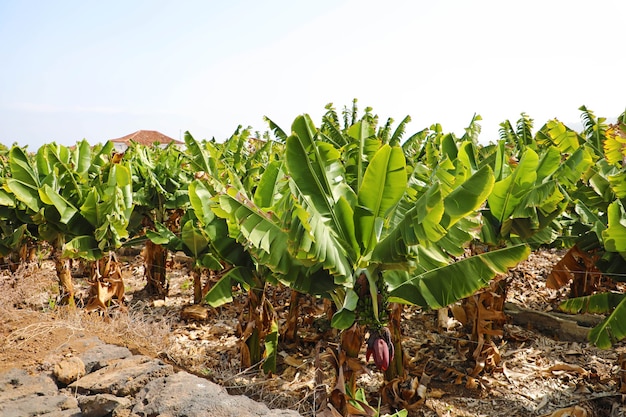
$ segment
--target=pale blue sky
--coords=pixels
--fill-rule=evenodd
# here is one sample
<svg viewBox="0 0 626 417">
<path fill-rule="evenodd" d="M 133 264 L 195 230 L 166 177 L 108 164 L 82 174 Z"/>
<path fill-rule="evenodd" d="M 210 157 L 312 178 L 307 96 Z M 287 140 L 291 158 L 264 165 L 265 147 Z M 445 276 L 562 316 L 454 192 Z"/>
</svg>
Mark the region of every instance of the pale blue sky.
<svg viewBox="0 0 626 417">
<path fill-rule="evenodd" d="M 187 129 L 198 139 L 226 139 L 240 124 L 265 131 L 264 114 L 287 130 L 297 114 L 309 113 L 318 124 L 325 104 L 333 102 L 339 110 L 358 97 L 360 109 L 370 105 L 381 118 L 412 116 L 409 134 L 439 121 L 445 130 L 460 134 L 475 112 L 483 116 L 483 141 L 496 140 L 499 122 L 517 119 L 522 111 L 530 114 L 538 127 L 553 116 L 569 124 L 580 121 L 578 107 L 584 104 L 599 116 L 615 117 L 625 110 L 626 96 L 623 17 L 626 13 L 625 0 L 544 0 L 352 1 L 240 0 L 236 1 L 166 0 L 0 0 L 0 143 L 27 145 L 33 150 L 50 141 L 70 145 L 83 138 L 94 144 L 143 129 L 157 130 L 176 139 Z"/>
</svg>

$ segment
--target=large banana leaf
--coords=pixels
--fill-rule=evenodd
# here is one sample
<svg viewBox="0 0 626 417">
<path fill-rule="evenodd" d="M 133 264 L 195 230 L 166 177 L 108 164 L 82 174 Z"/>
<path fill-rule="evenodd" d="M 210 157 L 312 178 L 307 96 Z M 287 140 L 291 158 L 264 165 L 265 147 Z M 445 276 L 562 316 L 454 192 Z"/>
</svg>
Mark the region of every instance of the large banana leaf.
<svg viewBox="0 0 626 417">
<path fill-rule="evenodd" d="M 257 185 L 254 196 L 254 203 L 261 208 L 269 208 L 273 206 L 281 195 L 285 186 L 285 184 L 279 180 L 285 176 L 282 170 L 283 161 L 273 161 L 266 166 Z"/>
<path fill-rule="evenodd" d="M 303 254 L 308 260 L 322 262 L 341 282 L 350 278 L 356 257 L 349 243 L 353 240 L 354 228 L 346 221 L 350 218 L 345 211 L 341 211 L 343 206 L 335 204 L 341 197 L 345 198 L 350 191 L 344 186 L 345 175 L 338 151 L 328 143 L 310 143 L 311 138 L 307 136 L 313 128 L 308 126 L 301 135 L 292 135 L 287 139 L 285 160 L 288 173 L 291 178 L 291 186 L 302 209 L 297 211 L 291 227 L 291 242 L 301 246 L 295 249 L 296 257 L 301 258 Z M 299 136 L 305 136 L 304 140 Z"/>
<path fill-rule="evenodd" d="M 48 144 L 41 148 L 37 158 L 38 166 L 45 160 L 48 164 L 50 173 L 60 181 L 59 187 L 61 194 L 65 196 L 72 196 L 73 200 L 78 201 L 82 200 L 82 189 L 80 184 L 88 181 L 88 172 L 91 161 L 91 148 L 87 142 L 83 139 L 72 151 L 63 145 Z"/>
<path fill-rule="evenodd" d="M 371 259 L 376 262 L 390 265 L 396 263 L 405 263 L 410 255 L 409 247 L 420 243 L 425 245 L 439 240 L 446 234 L 446 230 L 440 224 L 445 208 L 439 184 L 435 182 L 426 192 L 422 194 L 413 207 L 404 214 L 403 218 L 387 231 L 385 237 L 374 248 Z"/>
<path fill-rule="evenodd" d="M 40 200 L 45 204 L 50 205 L 54 205 L 61 215 L 60 221 L 65 224 L 68 224 L 73 217 L 78 213 L 78 209 L 55 190 L 47 184 L 44 184 L 43 187 L 39 189 Z"/>
<path fill-rule="evenodd" d="M 215 215 L 212 208 L 216 208 L 218 203 L 212 200 L 212 195 L 206 183 L 196 180 L 189 184 L 189 197 L 193 212 L 197 218 L 198 225 L 210 243 L 210 252 L 230 264 L 235 265 L 249 266 L 250 262 L 250 258 L 242 245 L 229 235 L 229 229 L 226 220 Z"/>
<path fill-rule="evenodd" d="M 578 109 L 582 111 L 581 118 L 584 127 L 584 131 L 587 143 L 594 151 L 598 156 L 602 157 L 602 144 L 606 137 L 605 134 L 608 128 L 606 121 L 606 118 L 600 117 L 596 117 L 592 111 L 586 108 L 586 106 L 582 106 Z"/>
<path fill-rule="evenodd" d="M 114 164 L 110 169 L 108 178 L 101 184 L 94 185 L 87 193 L 84 201 L 80 208 L 80 213 L 95 229 L 94 236 L 100 248 L 105 251 L 120 247 L 122 240 L 128 237 L 128 226 L 133 207 L 131 177 L 129 168 L 120 164 Z"/>
<path fill-rule="evenodd" d="M 502 223 L 510 216 L 519 204 L 527 191 L 534 186 L 537 176 L 537 170 L 539 163 L 539 158 L 536 152 L 527 147 L 517 167 L 508 177 L 507 177 L 495 183 L 493 191 L 488 198 L 489 207 L 493 215 Z"/>
<path fill-rule="evenodd" d="M 151 240 L 154 244 L 159 245 L 168 246 L 172 250 L 178 251 L 183 249 L 183 243 L 181 239 L 173 232 L 160 222 L 156 222 L 154 230 L 148 229 L 146 231 L 146 237 Z"/>
<path fill-rule="evenodd" d="M 187 221 L 183 226 L 181 232 L 181 239 L 184 244 L 189 250 L 191 254 L 194 258 L 198 258 L 208 249 L 209 241 L 203 233 L 196 227 L 192 221 Z"/>
<path fill-rule="evenodd" d="M 390 292 L 390 301 L 404 303 L 408 303 L 424 307 L 440 308 L 471 295 L 488 284 L 496 275 L 504 273 L 510 268 L 527 258 L 530 253 L 530 248 L 525 245 L 518 245 L 470 257 L 440 268 L 434 269 L 416 276 L 410 277 L 408 273 L 396 272 L 389 274 Z"/>
<path fill-rule="evenodd" d="M 233 281 L 239 282 L 239 283 L 248 288 L 253 285 L 253 280 L 250 268 L 241 266 L 235 266 L 222 275 L 216 284 L 213 284 L 205 296 L 203 300 L 213 307 L 217 307 L 233 301 L 232 293 Z"/>
<path fill-rule="evenodd" d="M 537 132 L 536 139 L 537 143 L 542 145 L 547 144 L 556 146 L 561 153 L 572 153 L 580 146 L 578 134 L 564 125 L 563 123 L 557 120 L 549 120 L 539 132 Z"/>
<path fill-rule="evenodd" d="M 612 189 L 618 199 L 626 200 L 626 171 L 622 171 L 614 175 L 609 175 L 608 179 Z"/>
<path fill-rule="evenodd" d="M 626 338 L 626 294 L 614 293 L 601 293 L 588 296 L 575 298 L 565 301 L 559 307 L 561 310 L 572 313 L 610 313 L 602 322 L 591 330 L 587 338 L 597 346 L 603 349 L 607 349 L 611 347 L 613 343 Z"/>
<path fill-rule="evenodd" d="M 619 199 L 609 205 L 608 210 L 608 228 L 603 231 L 602 234 L 605 248 L 609 251 L 622 253 L 625 258 L 626 256 L 626 214 L 623 206 Z"/>
<path fill-rule="evenodd" d="M 563 162 L 559 162 L 559 166 L 553 175 L 553 178 L 557 180 L 560 185 L 569 189 L 576 187 L 586 171 L 594 164 L 590 152 L 584 147 L 580 147 L 575 151 Z"/>
<path fill-rule="evenodd" d="M 1 188 L 0 189 L 0 206 L 13 208 L 16 206 L 16 202 L 14 196 L 10 193 Z"/>
<path fill-rule="evenodd" d="M 16 199 L 24 203 L 30 209 L 36 212 L 41 208 L 41 204 L 38 190 L 41 185 L 38 174 L 25 153 L 21 148 L 14 146 L 9 152 L 9 165 L 11 172 L 11 178 L 7 178 L 7 185 L 10 191 L 15 195 Z"/>
<path fill-rule="evenodd" d="M 375 136 L 375 132 L 373 126 L 366 120 L 361 120 L 348 128 L 346 134 L 348 141 L 343 149 L 346 171 L 346 180 L 351 189 L 358 190 L 362 187 L 363 178 L 368 162 L 372 160 L 374 155 L 382 144 Z"/>
<path fill-rule="evenodd" d="M 285 160 L 287 169 L 299 194 L 305 197 L 314 210 L 318 212 L 322 218 L 327 219 L 331 228 L 337 227 L 338 223 L 333 217 L 333 206 L 335 199 L 335 189 L 344 179 L 345 173 L 341 164 L 339 152 L 329 144 L 322 143 L 307 145 L 308 140 L 301 140 L 299 136 L 292 135 L 287 140 Z M 336 229 L 335 233 L 343 236 L 342 230 Z"/>
<path fill-rule="evenodd" d="M 74 238 L 65 244 L 63 248 L 63 252 L 62 256 L 67 258 L 84 259 L 90 261 L 94 261 L 102 257 L 102 253 L 95 238 L 89 235 L 82 235 Z"/>
<path fill-rule="evenodd" d="M 190 159 L 196 171 L 201 171 L 214 176 L 217 172 L 216 163 L 215 158 L 212 158 L 207 149 L 202 146 L 187 130 L 184 135 L 184 139 Z"/>
<path fill-rule="evenodd" d="M 480 207 L 491 193 L 494 186 L 494 178 L 492 170 L 487 165 L 478 170 L 467 180 L 448 194 L 444 199 L 444 216 L 442 220 L 442 226 L 447 229 L 463 218 L 468 216 L 475 210 Z"/>
<path fill-rule="evenodd" d="M 294 262 L 289 251 L 289 233 L 283 229 L 275 218 L 258 208 L 249 200 L 242 195 L 234 188 L 230 186 L 225 193 L 219 195 L 219 205 L 213 206 L 212 210 L 220 217 L 228 221 L 229 235 L 248 248 L 250 252 L 261 264 L 265 265 L 274 272 L 288 276 L 292 271 Z"/>
<path fill-rule="evenodd" d="M 356 237 L 361 246 L 362 253 L 369 253 L 378 242 L 381 237 L 383 226 L 388 213 L 398 202 L 405 192 L 407 184 L 407 178 L 404 153 L 400 147 L 392 147 L 388 145 L 383 145 L 374 156 L 366 170 L 361 187 L 358 192 L 358 204 L 355 211 L 355 225 Z"/>
<path fill-rule="evenodd" d="M 372 260 L 380 263 L 389 265 L 406 262 L 412 253 L 407 248 L 419 244 L 425 248 L 431 246 L 446 236 L 456 223 L 462 219 L 473 214 L 483 203 L 493 186 L 494 181 L 491 167 L 485 166 L 445 197 L 441 196 L 441 190 L 438 183 L 433 184 L 416 202 L 413 208 L 407 211 L 401 221 L 388 231 L 385 237 L 373 250 Z M 456 242 L 459 247 L 463 246 L 467 241 Z"/>
</svg>

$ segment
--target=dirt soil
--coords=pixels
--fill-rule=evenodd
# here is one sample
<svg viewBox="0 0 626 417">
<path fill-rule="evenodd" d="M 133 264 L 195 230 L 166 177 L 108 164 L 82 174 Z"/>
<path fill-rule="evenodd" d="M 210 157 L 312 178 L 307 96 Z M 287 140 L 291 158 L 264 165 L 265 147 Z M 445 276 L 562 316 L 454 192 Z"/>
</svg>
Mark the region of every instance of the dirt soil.
<svg viewBox="0 0 626 417">
<path fill-rule="evenodd" d="M 0 372 L 16 366 L 34 372 L 49 372 L 60 358 L 77 354 L 90 347 L 79 341 L 96 336 L 108 343 L 126 346 L 134 352 L 160 358 L 176 366 L 225 386 L 231 393 L 244 394 L 269 406 L 294 409 L 306 416 L 313 416 L 321 400 L 319 392 L 329 392 L 336 375 L 333 365 L 316 354 L 316 345 L 333 351 L 339 340 L 326 331 L 326 340 L 320 340 L 322 306 L 319 301 L 306 298 L 300 319 L 300 339 L 298 343 L 279 343 L 278 373 L 264 376 L 257 368 L 241 369 L 239 347 L 240 315 L 244 300 L 241 294 L 232 303 L 218 309 L 206 308 L 207 319 L 181 318 L 181 311 L 193 302 L 193 282 L 181 257 L 173 257 L 169 270 L 169 296 L 163 301 L 145 296 L 141 256 L 121 257 L 126 293 L 124 302 L 127 308 L 112 307 L 107 314 L 89 313 L 79 307 L 74 310 L 58 304 L 58 286 L 51 261 L 43 261 L 22 266 L 15 272 L 4 270 L 0 276 Z M 503 337 L 494 336 L 489 356 L 473 360 L 469 354 L 477 342 L 469 340 L 470 331 L 450 313 L 446 315 L 405 307 L 403 314 L 403 344 L 409 375 L 426 386 L 426 397 L 414 404 L 409 416 L 576 416 L 581 417 L 626 415 L 618 379 L 623 371 L 618 357 L 626 351 L 624 343 L 619 343 L 610 350 L 600 350 L 583 340 L 560 341 L 552 332 L 514 324 L 510 319 L 503 325 Z M 507 303 L 551 315 L 569 289 L 551 290 L 545 287 L 546 277 L 564 253 L 542 249 L 499 280 L 505 284 Z M 377 406 L 384 379 L 371 362 L 366 365 L 364 345 L 360 357 L 365 370 L 358 380 L 358 387 L 363 388 L 371 405 Z M 284 318 L 289 306 L 289 289 L 277 289 L 270 295 L 279 317 Z M 87 301 L 89 285 L 86 278 L 77 277 L 78 299 Z M 323 373 L 322 381 L 315 378 L 316 358 Z M 392 411 L 382 404 L 381 413 Z"/>
</svg>

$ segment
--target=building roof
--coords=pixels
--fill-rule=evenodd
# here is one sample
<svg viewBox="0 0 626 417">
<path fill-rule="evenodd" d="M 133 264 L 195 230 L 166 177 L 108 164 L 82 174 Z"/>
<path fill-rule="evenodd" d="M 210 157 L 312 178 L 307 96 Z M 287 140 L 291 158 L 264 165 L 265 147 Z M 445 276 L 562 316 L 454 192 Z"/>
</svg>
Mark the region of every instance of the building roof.
<svg viewBox="0 0 626 417">
<path fill-rule="evenodd" d="M 117 139 L 110 140 L 115 143 L 119 143 L 130 144 L 131 141 L 143 145 L 151 145 L 157 143 L 164 145 L 173 142 L 176 144 L 183 145 L 184 142 L 179 141 L 165 135 L 157 131 L 147 130 L 140 130 L 135 132 Z"/>
</svg>

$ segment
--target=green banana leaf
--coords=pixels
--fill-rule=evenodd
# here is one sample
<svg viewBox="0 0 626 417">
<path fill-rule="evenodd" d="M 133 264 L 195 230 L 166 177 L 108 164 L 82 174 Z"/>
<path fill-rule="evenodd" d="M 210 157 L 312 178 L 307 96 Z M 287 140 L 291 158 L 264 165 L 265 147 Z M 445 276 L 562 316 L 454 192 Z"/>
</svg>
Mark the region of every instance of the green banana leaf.
<svg viewBox="0 0 626 417">
<path fill-rule="evenodd" d="M 291 183 L 301 209 L 296 212 L 291 228 L 291 242 L 299 246 L 294 251 L 296 258 L 305 259 L 311 262 L 322 262 L 341 282 L 350 279 L 356 256 L 348 242 L 353 241 L 353 227 L 346 223 L 348 217 L 345 211 L 341 212 L 342 207 L 334 203 L 349 190 L 343 187 L 345 174 L 338 151 L 327 143 L 308 143 L 312 139 L 306 136 L 303 141 L 297 134 L 287 138 L 285 159 L 287 171 L 291 178 Z M 309 134 L 312 129 L 309 125 L 302 135 Z"/>
<path fill-rule="evenodd" d="M 616 200 L 608 206 L 608 227 L 602 232 L 602 236 L 606 250 L 612 252 L 617 252 L 622 253 L 626 258 L 626 214 L 623 206 L 620 200 Z"/>
<path fill-rule="evenodd" d="M 55 190 L 47 184 L 44 184 L 39 190 L 40 201 L 48 205 L 53 205 L 59 212 L 61 217 L 60 221 L 65 224 L 68 224 L 73 217 L 78 213 L 78 209 Z"/>
<path fill-rule="evenodd" d="M 434 309 L 444 307 L 473 294 L 478 290 L 484 287 L 497 275 L 505 272 L 527 258 L 530 253 L 530 248 L 525 245 L 518 245 L 470 257 L 440 268 L 428 271 L 416 276 L 410 277 L 408 273 L 391 273 L 388 280 L 391 289 L 389 301 L 393 302 L 406 303 Z"/>
<path fill-rule="evenodd" d="M 76 237 L 65 244 L 63 248 L 63 252 L 62 256 L 66 258 L 83 259 L 90 261 L 94 261 L 102 257 L 102 252 L 98 245 L 98 241 L 92 236 L 85 235 Z"/>
<path fill-rule="evenodd" d="M 30 209 L 35 212 L 39 211 L 41 207 L 38 190 L 41 184 L 37 173 L 25 153 L 21 148 L 14 146 L 9 152 L 9 165 L 11 173 L 11 178 L 7 178 L 6 184 L 10 191 L 15 195 L 16 199 L 24 203 Z"/>
<path fill-rule="evenodd" d="M 263 172 L 256 188 L 253 201 L 259 208 L 271 208 L 276 202 L 276 197 L 281 194 L 281 190 L 284 185 L 278 180 L 285 175 L 282 171 L 282 161 L 273 161 L 265 167 Z"/>
<path fill-rule="evenodd" d="M 240 242 L 245 242 L 247 248 L 260 263 L 265 265 L 274 272 L 289 275 L 293 266 L 293 260 L 289 252 L 289 233 L 283 229 L 277 221 L 268 214 L 259 209 L 249 200 L 242 196 L 235 188 L 231 187 L 218 197 L 219 204 L 211 208 L 216 215 L 228 221 L 230 236 Z"/>
<path fill-rule="evenodd" d="M 613 344 L 622 339 L 626 338 L 626 294 L 608 292 L 570 299 L 560 304 L 559 308 L 564 311 L 577 314 L 584 313 L 601 313 L 599 314 L 611 313 L 601 323 L 592 329 L 588 335 L 589 341 L 602 349 L 609 349 Z"/>
<path fill-rule="evenodd" d="M 494 178 L 493 173 L 490 167 L 486 166 L 476 171 L 473 175 L 448 194 L 444 199 L 444 212 L 441 224 L 444 228 L 448 229 L 461 219 L 466 217 L 481 206 L 491 193 L 494 187 Z"/>
<path fill-rule="evenodd" d="M 539 158 L 536 152 L 527 147 L 517 167 L 508 177 L 495 183 L 492 192 L 488 198 L 489 207 L 493 215 L 502 223 L 510 216 L 523 198 L 527 191 L 534 186 L 537 176 L 537 170 L 539 162 Z"/>
<path fill-rule="evenodd" d="M 430 187 L 418 199 L 413 207 L 405 213 L 403 218 L 393 227 L 373 250 L 372 260 L 389 266 L 400 263 L 405 263 L 411 256 L 410 246 L 421 245 L 423 250 L 428 249 L 439 253 L 430 259 L 435 259 L 442 255 L 432 246 L 451 232 L 455 231 L 450 237 L 463 237 L 464 241 L 446 242 L 446 245 L 454 244 L 461 249 L 472 237 L 468 233 L 456 233 L 455 224 L 474 213 L 484 202 L 492 188 L 494 183 L 493 175 L 490 167 L 484 166 L 472 175 L 469 179 L 453 190 L 446 197 L 442 196 L 441 188 L 437 182 Z"/>
<path fill-rule="evenodd" d="M 272 320 L 270 328 L 270 332 L 265 336 L 264 341 L 265 348 L 264 353 L 264 360 L 262 368 L 265 373 L 276 372 L 276 368 L 278 351 L 279 329 L 278 324 L 276 320 Z"/>
<path fill-rule="evenodd" d="M 0 188 L 0 206 L 5 207 L 13 208 L 16 206 L 16 202 L 12 194 L 9 193 L 3 189 Z"/>
<path fill-rule="evenodd" d="M 547 144 L 555 146 L 562 153 L 571 153 L 578 149 L 580 145 L 578 133 L 570 129 L 561 122 L 557 120 L 549 120 L 544 126 L 536 135 L 536 142 L 541 145 L 545 145 Z"/>
<path fill-rule="evenodd" d="M 361 253 L 369 253 L 380 240 L 385 219 L 390 211 L 398 202 L 405 192 L 407 185 L 407 177 L 404 153 L 400 147 L 392 147 L 384 144 L 376 153 L 366 169 L 361 187 L 358 192 L 358 204 L 354 212 L 355 218 L 354 222 L 357 241 L 361 244 Z"/>
<path fill-rule="evenodd" d="M 193 257 L 197 258 L 207 250 L 209 244 L 209 240 L 203 235 L 199 229 L 195 227 L 193 221 L 187 221 L 183 226 L 181 232 L 181 239 L 184 244 L 188 249 Z"/>
<path fill-rule="evenodd" d="M 214 308 L 224 305 L 233 301 L 232 292 L 233 282 L 238 282 L 245 288 L 249 288 L 254 285 L 254 281 L 251 272 L 250 268 L 240 266 L 236 266 L 224 273 L 217 282 L 213 284 L 205 296 L 204 301 Z"/>
</svg>

